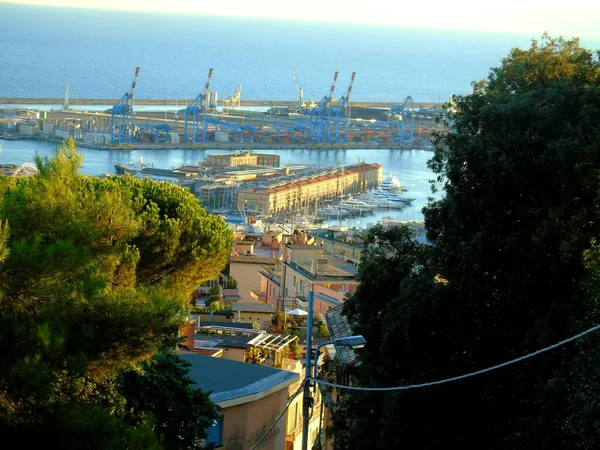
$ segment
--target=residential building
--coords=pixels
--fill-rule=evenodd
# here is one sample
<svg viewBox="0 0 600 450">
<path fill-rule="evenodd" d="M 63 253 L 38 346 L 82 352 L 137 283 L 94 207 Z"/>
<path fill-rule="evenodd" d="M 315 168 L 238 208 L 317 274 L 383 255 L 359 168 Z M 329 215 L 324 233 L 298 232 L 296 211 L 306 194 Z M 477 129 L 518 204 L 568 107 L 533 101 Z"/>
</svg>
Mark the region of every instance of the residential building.
<svg viewBox="0 0 600 450">
<path fill-rule="evenodd" d="M 240 302 L 232 304 L 232 309 L 236 322 L 253 324 L 254 322 L 258 322 L 260 329 L 265 330 L 270 329 L 274 314 L 274 308 L 272 304 L 256 303 L 249 303 Z"/>
<path fill-rule="evenodd" d="M 270 214 L 285 211 L 311 209 L 319 199 L 339 196 L 343 194 L 363 192 L 380 184 L 383 178 L 383 168 L 377 164 L 358 163 L 344 168 L 320 175 L 302 177 L 290 182 L 275 184 L 265 188 L 255 188 L 239 192 L 237 198 L 238 209 L 245 211 L 255 211 L 261 214 Z"/>
<path fill-rule="evenodd" d="M 274 305 L 276 311 L 282 312 L 286 309 L 293 309 L 297 307 L 308 310 L 307 297 L 309 290 L 314 292 L 313 312 L 323 314 L 329 310 L 342 304 L 346 295 L 355 291 L 358 284 L 356 280 L 356 264 L 348 261 L 345 257 L 325 255 L 322 247 L 318 246 L 291 244 L 284 244 L 281 264 L 273 267 L 262 267 L 258 273 L 260 277 L 260 292 L 266 302 Z"/>
<path fill-rule="evenodd" d="M 260 285 L 260 280 L 259 271 L 264 267 L 274 267 L 276 260 L 276 256 L 272 248 L 262 249 L 257 249 L 253 246 L 250 254 L 244 252 L 251 248 L 242 247 L 244 253 L 238 254 L 236 252 L 231 256 L 229 261 L 230 265 L 229 274 L 236 280 L 241 302 L 248 303 L 265 303 L 266 299 L 256 293 L 254 289 Z"/>
<path fill-rule="evenodd" d="M 289 397 L 289 387 L 297 383 L 301 376 L 297 373 L 253 364 L 249 364 L 187 352 L 181 352 L 180 357 L 190 363 L 189 375 L 197 387 L 205 391 L 211 392 L 210 399 L 219 406 L 219 417 L 213 426 L 209 428 L 207 441 L 224 450 L 245 450 L 253 447 L 266 432 L 285 408 Z M 261 450 L 277 450 L 286 449 L 286 438 L 285 425 L 279 425 L 274 428 L 257 448 Z"/>
</svg>

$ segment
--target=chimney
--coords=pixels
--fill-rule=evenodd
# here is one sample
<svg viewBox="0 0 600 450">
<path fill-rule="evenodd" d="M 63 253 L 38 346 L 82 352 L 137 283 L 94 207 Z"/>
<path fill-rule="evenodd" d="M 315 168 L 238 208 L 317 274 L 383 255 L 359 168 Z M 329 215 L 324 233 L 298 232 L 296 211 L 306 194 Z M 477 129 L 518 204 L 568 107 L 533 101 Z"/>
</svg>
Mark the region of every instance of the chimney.
<svg viewBox="0 0 600 450">
<path fill-rule="evenodd" d="M 180 337 L 186 338 L 179 345 L 187 347 L 187 350 L 192 351 L 194 350 L 194 341 L 195 337 L 196 321 L 190 319 L 189 323 L 182 328 L 180 333 Z"/>
</svg>

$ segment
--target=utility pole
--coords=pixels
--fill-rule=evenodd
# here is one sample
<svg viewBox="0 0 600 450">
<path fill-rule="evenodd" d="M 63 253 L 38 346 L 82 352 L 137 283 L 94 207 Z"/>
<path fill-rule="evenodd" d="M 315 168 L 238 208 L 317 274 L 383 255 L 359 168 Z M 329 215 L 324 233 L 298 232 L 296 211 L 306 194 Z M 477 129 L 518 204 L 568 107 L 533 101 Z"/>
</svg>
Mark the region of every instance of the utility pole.
<svg viewBox="0 0 600 450">
<path fill-rule="evenodd" d="M 310 412 L 313 404 L 313 400 L 311 396 L 311 386 L 310 382 L 311 374 L 311 362 L 313 322 L 313 313 L 314 291 L 310 290 L 308 293 L 308 318 L 307 331 L 306 352 L 305 373 L 303 397 L 303 418 L 302 441 L 302 450 L 308 450 L 308 437 L 310 416 Z"/>
</svg>

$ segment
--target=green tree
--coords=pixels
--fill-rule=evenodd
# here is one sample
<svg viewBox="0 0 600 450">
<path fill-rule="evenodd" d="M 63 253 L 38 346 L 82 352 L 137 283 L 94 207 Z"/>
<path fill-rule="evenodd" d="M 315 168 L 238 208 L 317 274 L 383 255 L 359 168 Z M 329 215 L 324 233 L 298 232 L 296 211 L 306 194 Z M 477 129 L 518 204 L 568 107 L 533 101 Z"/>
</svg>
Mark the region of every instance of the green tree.
<svg viewBox="0 0 600 450">
<path fill-rule="evenodd" d="M 597 55 L 579 46 L 578 40 L 553 39 L 545 35 L 526 50 L 514 49 L 486 80 L 475 84 L 471 95 L 455 98 L 454 109 L 443 116 L 451 131 L 435 138 L 435 154 L 429 164 L 437 176 L 434 188 L 443 189 L 445 195 L 425 208 L 426 228 L 431 245 L 426 249 L 413 248 L 399 230 L 394 237 L 377 229 L 371 234 L 359 268 L 361 284 L 354 297 L 346 303 L 345 310 L 356 330 L 367 338 L 360 367 L 354 374 L 361 385 L 380 386 L 420 383 L 454 376 L 491 366 L 554 343 L 599 322 L 598 285 L 593 283 L 598 251 L 590 245 L 599 230 L 600 114 L 600 63 Z M 592 335 L 581 341 L 516 365 L 462 381 L 425 389 L 388 393 L 346 393 L 336 407 L 334 431 L 338 448 L 391 448 L 445 448 L 451 444 L 464 447 L 527 449 L 532 448 L 600 448 L 598 405 L 600 401 L 600 363 L 595 355 L 600 339 Z"/>
<path fill-rule="evenodd" d="M 208 395 L 193 387 L 193 382 L 187 374 L 190 364 L 172 353 L 159 353 L 150 362 L 143 365 L 142 371 L 128 370 L 121 376 L 119 389 L 127 400 L 126 409 L 133 411 L 143 411 L 151 413 L 154 419 L 155 431 L 159 436 L 164 447 L 170 449 L 182 449 L 199 448 L 201 439 L 207 438 L 205 431 L 218 416 L 215 405 L 210 401 Z M 138 418 L 134 415 L 129 419 L 132 425 L 137 424 Z"/>
<path fill-rule="evenodd" d="M 0 429 L 6 435 L 17 435 L 22 443 L 41 438 L 64 442 L 64 448 L 151 448 L 158 445 L 159 434 L 153 432 L 155 417 L 153 410 L 127 411 L 126 398 L 119 388 L 119 377 L 125 370 L 142 370 L 158 351 L 175 348 L 180 327 L 186 321 L 191 291 L 202 281 L 217 275 L 226 262 L 232 242 L 231 233 L 221 218 L 207 215 L 190 193 L 174 185 L 124 177 L 94 178 L 77 174 L 82 159 L 72 139 L 58 148 L 52 158 L 37 158 L 38 175 L 24 178 L 0 178 L 0 219 L 4 224 L 2 229 L 4 261 L 0 267 Z M 134 426 L 131 422 L 132 414 L 138 419 Z"/>
</svg>

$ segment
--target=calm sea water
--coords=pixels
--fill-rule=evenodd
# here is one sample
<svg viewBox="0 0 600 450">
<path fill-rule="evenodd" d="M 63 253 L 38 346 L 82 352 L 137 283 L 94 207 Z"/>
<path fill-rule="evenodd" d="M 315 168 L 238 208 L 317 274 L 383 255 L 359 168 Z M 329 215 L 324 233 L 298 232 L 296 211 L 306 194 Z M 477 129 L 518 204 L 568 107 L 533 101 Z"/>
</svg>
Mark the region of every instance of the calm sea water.
<svg viewBox="0 0 600 450">
<path fill-rule="evenodd" d="M 406 220 L 422 220 L 421 210 L 431 195 L 430 182 L 434 177 L 427 165 L 427 161 L 433 155 L 430 151 L 416 150 L 379 150 L 344 150 L 330 151 L 308 150 L 280 150 L 256 151 L 256 153 L 273 153 L 281 155 L 281 163 L 320 165 L 324 166 L 339 165 L 347 166 L 362 161 L 369 163 L 377 163 L 383 166 L 385 176 L 392 172 L 400 179 L 407 191 L 404 196 L 415 199 L 411 206 L 399 211 L 395 210 L 381 211 L 374 215 L 343 221 L 342 225 L 362 227 L 385 216 Z M 223 153 L 223 150 L 185 150 L 181 149 L 167 150 L 110 151 L 80 148 L 83 158 L 83 163 L 80 172 L 90 175 L 100 175 L 106 173 L 115 173 L 114 164 L 136 162 L 141 158 L 159 168 L 174 168 L 186 164 L 196 164 L 210 153 Z M 48 142 L 27 140 L 11 141 L 0 140 L 0 163 L 20 164 L 33 161 L 36 153 L 42 156 L 51 156 L 56 145 Z"/>
<path fill-rule="evenodd" d="M 119 98 L 129 89 L 135 66 L 141 67 L 136 94 L 137 98 L 160 99 L 169 98 L 182 100 L 194 98 L 203 88 L 209 66 L 214 68 L 212 86 L 222 99 L 232 94 L 237 84 L 242 84 L 242 99 L 293 100 L 297 98 L 291 71 L 295 68 L 306 99 L 318 100 L 328 93 L 334 71 L 340 71 L 335 98 L 345 93 L 352 71 L 357 72 L 352 98 L 356 101 L 401 101 L 409 94 L 416 101 L 446 101 L 450 93 L 461 94 L 470 92 L 470 82 L 487 77 L 490 67 L 497 66 L 512 47 L 528 47 L 532 36 L 335 24 L 314 24 L 302 22 L 226 18 L 137 12 L 118 12 L 5 4 L 0 4 L 0 97 L 63 97 L 66 81 L 70 82 L 71 98 Z M 581 41 L 592 48 L 600 48 L 597 41 Z"/>
</svg>

